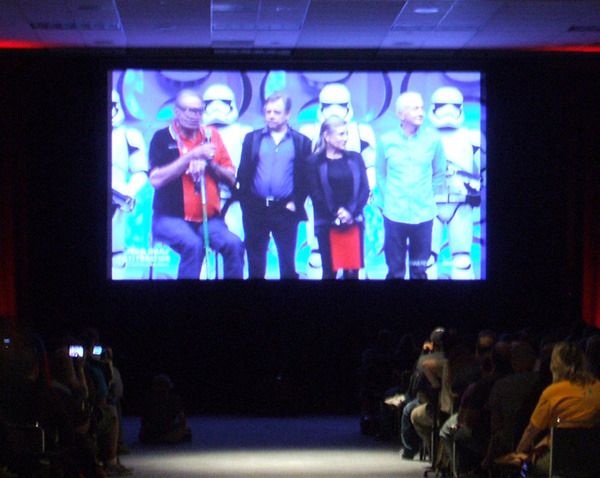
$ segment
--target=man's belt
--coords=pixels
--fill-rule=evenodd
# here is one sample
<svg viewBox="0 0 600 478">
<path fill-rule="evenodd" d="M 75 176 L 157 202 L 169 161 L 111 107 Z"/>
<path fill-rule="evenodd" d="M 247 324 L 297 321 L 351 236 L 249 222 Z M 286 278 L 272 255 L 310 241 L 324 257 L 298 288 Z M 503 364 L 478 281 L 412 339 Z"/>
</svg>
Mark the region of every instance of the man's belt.
<svg viewBox="0 0 600 478">
<path fill-rule="evenodd" d="M 261 205 L 267 208 L 276 208 L 285 207 L 289 202 L 293 200 L 291 197 L 283 198 L 276 198 L 272 196 L 263 197 L 257 196 L 252 196 L 252 200 L 256 203 Z"/>
</svg>

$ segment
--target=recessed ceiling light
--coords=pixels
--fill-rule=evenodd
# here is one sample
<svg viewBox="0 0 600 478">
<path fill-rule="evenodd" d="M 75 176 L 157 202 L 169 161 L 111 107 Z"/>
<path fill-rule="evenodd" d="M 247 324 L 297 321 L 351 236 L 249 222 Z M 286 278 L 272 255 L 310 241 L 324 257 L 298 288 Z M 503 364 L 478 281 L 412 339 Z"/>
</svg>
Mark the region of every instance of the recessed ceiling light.
<svg viewBox="0 0 600 478">
<path fill-rule="evenodd" d="M 233 5 L 225 3 L 221 4 L 213 3 L 212 6 L 212 10 L 215 12 L 231 12 L 236 10 L 236 9 Z"/>
<path fill-rule="evenodd" d="M 434 14 L 439 13 L 439 9 L 436 7 L 418 7 L 413 10 L 414 13 L 421 14 Z"/>
</svg>

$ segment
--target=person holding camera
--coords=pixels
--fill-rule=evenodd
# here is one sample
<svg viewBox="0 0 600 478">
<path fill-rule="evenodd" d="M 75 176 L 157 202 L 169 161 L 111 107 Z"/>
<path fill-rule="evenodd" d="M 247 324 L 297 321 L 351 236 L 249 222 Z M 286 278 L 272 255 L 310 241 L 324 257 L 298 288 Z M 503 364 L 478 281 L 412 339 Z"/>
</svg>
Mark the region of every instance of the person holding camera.
<svg viewBox="0 0 600 478">
<path fill-rule="evenodd" d="M 370 193 L 364 160 L 360 153 L 346 150 L 348 131 L 346 121 L 338 116 L 332 116 L 323 121 L 314 153 L 308 159 L 308 174 L 309 194 L 313 202 L 315 231 L 322 260 L 323 279 L 335 279 L 338 270 L 343 269 L 345 278 L 358 278 L 358 271 L 363 265 L 363 234 L 364 230 L 363 209 L 367 202 Z"/>
<path fill-rule="evenodd" d="M 120 415 L 111 394 L 111 388 L 114 384 L 115 372 L 112 362 L 112 350 L 108 355 L 106 350 L 101 350 L 99 344 L 99 336 L 97 330 L 87 327 L 80 335 L 79 339 L 83 347 L 84 368 L 89 394 L 88 398 L 91 408 L 91 431 L 95 438 L 97 449 L 97 456 L 104 466 L 104 470 L 108 476 L 124 476 L 132 474 L 133 470 L 121 464 L 118 454 L 120 423 Z"/>
</svg>

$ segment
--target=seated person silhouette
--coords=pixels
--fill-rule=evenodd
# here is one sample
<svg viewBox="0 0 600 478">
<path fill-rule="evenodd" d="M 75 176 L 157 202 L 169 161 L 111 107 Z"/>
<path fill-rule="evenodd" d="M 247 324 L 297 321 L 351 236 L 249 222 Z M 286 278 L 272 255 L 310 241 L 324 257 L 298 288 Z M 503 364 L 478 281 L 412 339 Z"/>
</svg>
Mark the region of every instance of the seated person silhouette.
<svg viewBox="0 0 600 478">
<path fill-rule="evenodd" d="M 173 390 L 173 383 L 167 375 L 159 374 L 152 379 L 151 391 L 147 398 L 142 417 L 139 439 L 143 444 L 173 444 L 190 441 L 192 437 L 191 430 L 186 424 L 186 417 L 180 397 Z"/>
</svg>

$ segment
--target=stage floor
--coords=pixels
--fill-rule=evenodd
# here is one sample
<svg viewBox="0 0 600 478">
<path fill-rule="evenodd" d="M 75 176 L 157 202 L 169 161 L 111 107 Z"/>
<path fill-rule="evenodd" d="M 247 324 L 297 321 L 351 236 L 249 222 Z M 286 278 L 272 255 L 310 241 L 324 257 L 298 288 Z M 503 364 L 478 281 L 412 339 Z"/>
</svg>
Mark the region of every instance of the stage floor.
<svg viewBox="0 0 600 478">
<path fill-rule="evenodd" d="M 309 478 L 324 477 L 345 478 L 421 478 L 427 466 L 426 462 L 404 460 L 400 457 L 398 445 L 378 442 L 372 438 L 361 435 L 357 417 L 254 418 L 242 417 L 193 417 L 188 420 L 193 432 L 192 442 L 173 446 L 143 446 L 137 440 L 140 419 L 133 417 L 124 418 L 124 432 L 130 453 L 121 457 L 122 464 L 135 469 L 133 476 L 142 478 L 175 478 L 200 477 L 223 478 L 259 477 L 276 478 L 282 477 Z"/>
</svg>

